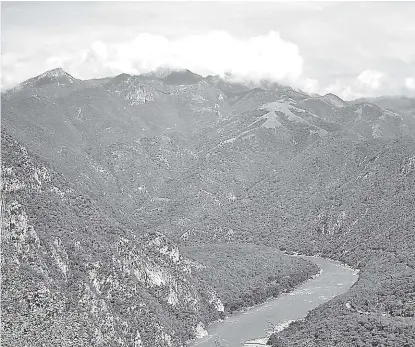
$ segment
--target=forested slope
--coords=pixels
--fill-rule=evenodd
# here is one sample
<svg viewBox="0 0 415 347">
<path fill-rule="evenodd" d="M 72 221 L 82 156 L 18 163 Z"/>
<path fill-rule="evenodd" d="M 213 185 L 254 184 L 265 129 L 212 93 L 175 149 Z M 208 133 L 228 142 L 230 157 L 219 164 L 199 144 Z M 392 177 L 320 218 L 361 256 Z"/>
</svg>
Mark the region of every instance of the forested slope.
<svg viewBox="0 0 415 347">
<path fill-rule="evenodd" d="M 160 235 L 148 235 L 137 230 L 130 230 L 112 216 L 102 211 L 96 201 L 75 189 L 60 175 L 43 163 L 7 134 L 2 133 L 3 190 L 2 253 L 2 341 L 3 345 L 61 346 L 110 345 L 114 346 L 143 345 L 161 346 L 174 344 L 179 345 L 194 335 L 197 325 L 220 317 L 223 313 L 223 306 L 213 289 L 205 285 L 203 291 L 192 276 L 192 262 L 181 255 L 176 246 Z"/>
<path fill-rule="evenodd" d="M 261 246 L 250 253 L 262 252 L 244 273 L 252 285 L 244 287 L 232 284 L 232 279 L 239 276 L 231 270 L 241 256 L 235 258 L 235 249 L 226 249 L 221 252 L 225 270 L 220 278 L 225 288 L 232 286 L 233 295 L 253 299 L 238 301 L 236 305 L 209 277 L 214 270 L 209 260 L 195 257 L 196 261 L 182 254 L 177 245 L 163 235 L 139 228 L 129 229 L 130 222 L 123 220 L 111 208 L 82 191 L 6 133 L 2 132 L 2 341 L 5 346 L 23 345 L 40 346 L 109 346 L 178 346 L 203 333 L 205 325 L 224 316 L 229 311 L 255 303 L 289 289 L 313 275 L 319 269 L 300 260 L 295 260 L 277 251 L 271 256 Z M 256 290 L 265 284 L 269 285 L 273 292 L 262 292 L 258 296 Z M 268 272 L 261 272 L 268 266 Z M 255 277 L 260 271 L 261 277 Z"/>
</svg>

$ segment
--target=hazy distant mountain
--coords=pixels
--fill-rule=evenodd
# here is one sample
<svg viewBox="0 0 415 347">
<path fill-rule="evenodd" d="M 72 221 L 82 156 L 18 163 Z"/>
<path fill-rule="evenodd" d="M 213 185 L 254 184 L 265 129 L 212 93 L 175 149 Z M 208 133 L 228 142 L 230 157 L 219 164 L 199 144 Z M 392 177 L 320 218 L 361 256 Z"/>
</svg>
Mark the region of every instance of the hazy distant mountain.
<svg viewBox="0 0 415 347">
<path fill-rule="evenodd" d="M 396 111 L 407 111 L 415 109 L 415 97 L 397 96 L 383 96 L 375 98 L 363 98 L 354 100 L 353 103 L 357 103 L 368 102 L 372 103 L 382 108 L 391 110 Z"/>
</svg>

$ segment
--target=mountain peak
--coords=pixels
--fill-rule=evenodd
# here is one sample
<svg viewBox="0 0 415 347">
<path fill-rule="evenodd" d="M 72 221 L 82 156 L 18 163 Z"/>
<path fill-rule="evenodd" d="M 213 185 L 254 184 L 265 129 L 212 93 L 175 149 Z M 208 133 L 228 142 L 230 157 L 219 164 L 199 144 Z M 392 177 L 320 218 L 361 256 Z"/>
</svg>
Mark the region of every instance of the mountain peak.
<svg viewBox="0 0 415 347">
<path fill-rule="evenodd" d="M 40 87 L 46 85 L 55 83 L 66 84 L 72 84 L 77 80 L 72 76 L 59 67 L 59 68 L 52 69 L 45 72 L 24 82 L 20 84 L 20 88 L 28 86 L 33 87 Z"/>
<path fill-rule="evenodd" d="M 143 78 L 150 79 L 162 79 L 164 78 L 174 71 L 172 69 L 164 67 L 158 67 L 157 69 L 140 75 L 139 76 Z"/>
<path fill-rule="evenodd" d="M 125 81 L 129 81 L 133 76 L 130 75 L 126 73 L 122 73 L 110 79 L 111 80 L 107 83 L 117 83 Z"/>
<path fill-rule="evenodd" d="M 57 77 L 68 76 L 72 78 L 74 78 L 66 72 L 60 67 L 57 68 L 49 70 L 38 76 L 39 78 L 48 77 Z"/>
<path fill-rule="evenodd" d="M 346 102 L 336 95 L 331 93 L 329 93 L 322 96 L 318 99 L 320 99 L 333 106 L 338 107 L 343 107 L 347 106 L 347 104 Z"/>
<path fill-rule="evenodd" d="M 164 83 L 174 85 L 184 85 L 195 84 L 203 80 L 203 77 L 189 70 L 185 69 L 173 69 L 160 67 L 154 71 L 144 74 L 139 76 L 146 79 L 151 79 L 162 80 Z"/>
<path fill-rule="evenodd" d="M 203 77 L 190 71 L 191 70 L 184 69 L 186 70 L 181 70 L 173 71 L 167 75 L 164 79 L 164 82 L 168 84 L 180 85 L 189 84 L 195 84 L 203 80 Z"/>
</svg>

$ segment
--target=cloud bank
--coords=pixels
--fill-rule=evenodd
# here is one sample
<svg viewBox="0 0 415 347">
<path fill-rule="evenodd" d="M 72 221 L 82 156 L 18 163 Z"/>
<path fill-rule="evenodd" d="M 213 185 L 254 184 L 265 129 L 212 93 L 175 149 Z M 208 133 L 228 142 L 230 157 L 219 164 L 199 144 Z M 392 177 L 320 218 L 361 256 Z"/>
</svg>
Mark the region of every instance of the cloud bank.
<svg viewBox="0 0 415 347">
<path fill-rule="evenodd" d="M 397 74 L 383 72 L 371 69 L 366 69 L 357 74 L 345 76 L 335 79 L 334 83 L 322 84 L 319 80 L 306 78 L 297 81 L 300 88 L 309 93 L 318 93 L 323 95 L 329 93 L 335 94 L 346 100 L 352 100 L 357 98 L 370 97 L 375 97 L 383 95 L 410 95 L 415 93 L 415 77 L 409 77 L 397 76 Z"/>
<path fill-rule="evenodd" d="M 186 69 L 205 76 L 210 74 L 224 76 L 226 72 L 230 73 L 240 80 L 258 81 L 265 78 L 277 81 L 294 82 L 302 75 L 303 60 L 296 45 L 290 42 L 283 40 L 277 32 L 271 31 L 266 35 L 261 35 L 243 39 L 234 37 L 225 31 L 213 31 L 205 34 L 188 36 L 176 39 L 169 39 L 164 36 L 145 33 L 139 35 L 131 41 L 107 44 L 101 41 L 94 41 L 90 48 L 81 52 L 77 57 L 61 55 L 49 57 L 47 61 L 49 65 L 59 64 L 76 74 L 84 77 L 101 77 L 106 74 L 128 73 L 133 74 L 145 73 L 163 67 Z"/>
<path fill-rule="evenodd" d="M 378 89 L 380 86 L 383 75 L 381 72 L 374 70 L 364 70 L 357 76 L 357 80 L 360 85 L 364 87 L 368 87 L 371 89 Z"/>
</svg>

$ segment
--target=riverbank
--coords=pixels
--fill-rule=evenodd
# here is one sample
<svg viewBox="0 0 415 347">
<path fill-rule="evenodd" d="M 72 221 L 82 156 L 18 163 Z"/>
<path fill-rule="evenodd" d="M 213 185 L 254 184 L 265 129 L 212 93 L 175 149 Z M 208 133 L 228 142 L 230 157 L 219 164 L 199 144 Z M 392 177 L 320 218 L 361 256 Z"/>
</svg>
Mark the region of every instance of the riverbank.
<svg viewBox="0 0 415 347">
<path fill-rule="evenodd" d="M 303 346 L 306 340 L 308 347 L 338 346 L 355 346 L 364 347 L 369 346 L 408 347 L 415 346 L 415 323 L 413 311 L 415 304 L 415 299 L 413 295 L 413 284 L 415 280 L 415 271 L 409 266 L 390 255 L 384 254 L 383 256 L 366 262 L 360 271 L 358 281 L 344 294 L 320 306 L 311 312 L 304 321 L 294 323 L 287 329 L 270 339 L 273 346 L 284 347 L 296 347 Z"/>
<path fill-rule="evenodd" d="M 282 293 L 290 291 L 319 272 L 319 268 L 311 262 L 300 258 L 291 257 L 274 248 L 270 247 L 243 243 L 228 243 L 226 244 L 206 244 L 182 248 L 182 253 L 196 261 L 200 266 L 192 273 L 199 278 L 201 282 L 213 287 L 224 305 L 225 314 L 230 314 L 239 310 L 254 306 L 276 297 Z"/>
<path fill-rule="evenodd" d="M 248 310 L 236 312 L 221 322 L 217 322 L 210 325 L 207 328 L 209 335 L 199 340 L 193 341 L 189 346 L 208 347 L 218 346 L 229 347 L 236 347 L 246 342 L 255 340 L 259 343 L 259 339 L 263 342 L 265 337 L 270 335 L 272 330 L 280 324 L 301 319 L 305 317 L 309 311 L 328 301 L 334 297 L 347 291 L 357 279 L 357 274 L 355 270 L 340 265 L 333 261 L 315 257 L 307 257 L 322 270 L 320 275 L 308 280 L 289 293 L 285 293 L 274 299 L 254 307 Z"/>
</svg>

